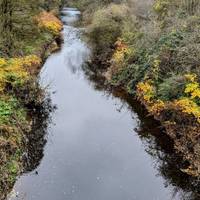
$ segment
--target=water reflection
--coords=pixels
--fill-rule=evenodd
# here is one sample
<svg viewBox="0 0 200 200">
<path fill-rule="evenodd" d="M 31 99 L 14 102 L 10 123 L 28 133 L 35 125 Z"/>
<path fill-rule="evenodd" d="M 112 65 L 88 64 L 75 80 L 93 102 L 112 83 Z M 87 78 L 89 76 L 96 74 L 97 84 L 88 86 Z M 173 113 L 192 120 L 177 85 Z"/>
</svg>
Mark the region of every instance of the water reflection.
<svg viewBox="0 0 200 200">
<path fill-rule="evenodd" d="M 36 169 L 39 165 L 44 155 L 44 148 L 47 141 L 47 131 L 48 125 L 52 122 L 51 119 L 51 115 L 53 111 L 55 111 L 56 107 L 52 105 L 52 103 L 50 98 L 47 94 L 47 96 L 40 106 L 36 109 L 38 110 L 33 113 L 31 113 L 32 123 L 31 133 L 30 131 L 26 139 L 26 150 L 23 156 L 23 173 L 26 173 L 31 172 Z"/>
<path fill-rule="evenodd" d="M 147 153 L 153 158 L 154 162 L 154 166 L 158 171 L 157 175 L 163 177 L 165 181 L 165 187 L 169 187 L 173 186 L 172 193 L 172 199 L 189 200 L 200 200 L 200 178 L 194 178 L 186 174 L 181 171 L 185 164 L 179 154 L 176 153 L 173 147 L 173 141 L 165 134 L 165 130 L 161 127 L 160 123 L 156 121 L 151 117 L 148 114 L 144 107 L 143 107 L 136 101 L 130 96 L 126 94 L 123 90 L 119 89 L 112 89 L 107 86 L 104 78 L 96 70 L 95 66 L 92 66 L 91 63 L 83 66 L 84 73 L 87 80 L 89 80 L 90 85 L 96 90 L 103 91 L 105 92 L 105 95 L 112 96 L 116 97 L 121 99 L 122 104 L 119 108 L 119 112 L 123 107 L 128 107 L 128 109 L 132 110 L 132 113 L 137 113 L 138 117 L 138 126 L 135 130 L 138 134 L 143 143 L 144 148 Z"/>
<path fill-rule="evenodd" d="M 143 142 L 145 150 L 154 160 L 154 164 L 158 171 L 158 175 L 163 177 L 165 181 L 165 187 L 173 186 L 174 187 L 172 196 L 178 196 L 180 200 L 198 200 L 200 197 L 200 181 L 185 174 L 180 170 L 184 165 L 180 156 L 176 154 L 173 148 L 173 143 L 170 138 L 165 135 L 164 130 L 160 130 L 159 123 L 157 128 L 151 125 L 156 123 L 151 119 L 148 118 L 149 122 L 147 123 L 143 122 L 138 130 L 138 134 Z"/>
<path fill-rule="evenodd" d="M 83 51 L 85 45 L 80 39 L 80 30 L 69 26 L 65 26 L 64 31 L 65 39 L 62 51 L 49 57 L 43 68 L 42 75 L 45 83 L 49 83 L 49 79 L 53 81 L 51 92 L 56 90 L 58 92 L 51 96 L 52 101 L 59 107 L 53 118 L 54 126 L 48 128 L 52 135 L 52 143 L 48 141 L 46 146 L 45 132 L 48 122 L 44 120 L 44 126 L 40 124 L 41 118 L 35 121 L 36 130 L 33 132 L 38 133 L 38 137 L 32 136 L 29 142 L 31 147 L 28 151 L 26 172 L 33 170 L 39 164 L 37 177 L 29 173 L 21 177 L 16 185 L 15 189 L 20 194 L 12 199 L 22 199 L 20 198 L 35 200 L 62 200 L 66 199 L 75 200 L 86 200 L 90 199 L 95 200 L 134 200 L 158 200 L 169 200 L 171 196 L 177 196 L 172 199 L 188 198 L 191 200 L 197 200 L 199 192 L 198 181 L 192 179 L 183 174 L 179 169 L 182 164 L 173 149 L 173 144 L 165 134 L 163 134 L 160 125 L 147 116 L 142 107 L 135 102 L 128 96 L 119 90 L 115 90 L 111 91 L 105 87 L 104 81 L 92 65 L 83 65 L 84 79 L 81 68 L 83 60 L 87 54 L 87 48 Z M 166 190 L 163 186 L 163 177 L 165 181 L 165 186 L 171 188 Z M 169 195 L 170 189 L 174 187 L 173 194 Z M 161 177 L 155 178 L 155 171 Z M 139 134 L 139 138 L 133 134 Z M 109 99 L 105 98 L 106 95 L 110 97 Z M 46 151 L 41 163 L 40 161 Z M 154 167 L 152 167 L 152 161 L 153 159 Z M 177 195 L 183 196 L 178 198 Z M 131 114 L 134 119 L 132 121 Z"/>
<path fill-rule="evenodd" d="M 68 48 L 64 48 L 63 52 L 64 56 L 64 63 L 66 67 L 67 65 L 73 74 L 74 74 L 81 70 L 81 67 L 85 60 L 89 59 L 90 51 L 88 47 L 87 47 L 85 43 L 81 42 L 81 34 L 80 30 L 74 27 L 70 26 L 65 26 L 64 33 L 64 41 L 65 39 L 64 47 L 66 47 Z"/>
</svg>

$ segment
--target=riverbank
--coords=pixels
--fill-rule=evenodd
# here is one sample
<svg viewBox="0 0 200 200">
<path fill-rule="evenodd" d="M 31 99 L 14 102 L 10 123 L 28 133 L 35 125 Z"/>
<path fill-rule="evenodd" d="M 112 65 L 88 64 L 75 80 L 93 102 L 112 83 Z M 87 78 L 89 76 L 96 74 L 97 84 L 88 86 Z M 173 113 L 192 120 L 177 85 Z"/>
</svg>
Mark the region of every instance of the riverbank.
<svg viewBox="0 0 200 200">
<path fill-rule="evenodd" d="M 86 43 L 81 38 L 83 29 L 74 26 L 74 23 L 79 19 L 80 13 L 76 8 L 63 8 L 62 13 L 62 20 L 65 25 L 63 30 L 64 42 L 60 51 L 50 56 L 46 61 L 40 74 L 40 85 L 45 86 L 51 82 L 51 87 L 47 88 L 51 98 L 52 104 L 56 105 L 56 111 L 52 116 L 50 124 L 44 125 L 44 131 L 49 134 L 44 137 L 39 137 L 37 127 L 43 127 L 40 123 L 41 119 L 35 122 L 36 127 L 32 136 L 32 140 L 28 146 L 30 156 L 35 153 L 35 157 L 31 157 L 28 164 L 30 164 L 27 171 L 19 177 L 9 199 L 15 200 L 18 199 L 47 200 L 64 199 L 95 199 L 97 200 L 108 199 L 120 200 L 125 198 L 148 199 L 187 199 L 196 200 L 199 196 L 199 183 L 179 170 L 182 165 L 182 159 L 174 152 L 173 143 L 165 133 L 160 124 L 147 115 L 147 114 L 140 105 L 133 101 L 133 96 L 129 95 L 118 89 L 110 93 L 104 86 L 104 81 L 98 75 L 99 70 L 93 71 L 89 67 L 95 67 L 84 64 L 88 60 L 89 50 Z"/>
<path fill-rule="evenodd" d="M 173 158 L 174 154 L 165 154 L 163 147 L 155 147 L 154 138 L 153 134 L 160 133 L 159 124 L 146 118 L 146 113 L 137 111 L 126 103 L 130 101 L 130 105 L 134 105 L 139 109 L 141 108 L 134 102 L 119 91 L 112 95 L 104 88 L 100 79 L 93 77 L 97 73 L 86 74 L 92 71 L 86 69 L 88 66 L 84 64 L 88 58 L 89 50 L 86 43 L 80 39 L 83 29 L 74 26 L 74 22 L 79 18 L 80 12 L 74 8 L 63 8 L 62 12 L 62 19 L 65 25 L 63 30 L 64 42 L 60 51 L 50 56 L 46 61 L 40 74 L 40 84 L 44 86 L 50 82 L 52 86 L 47 89 L 53 104 L 57 107 L 56 111 L 52 115 L 52 120 L 46 129 L 49 134 L 46 145 L 36 148 L 42 151 L 37 153 L 37 157 L 42 158 L 40 163 L 37 161 L 32 163 L 33 167 L 29 173 L 22 174 L 18 179 L 11 195 L 11 200 L 22 199 L 42 200 L 69 199 L 93 199 L 97 200 L 108 199 L 121 199 L 134 197 L 138 199 L 160 199 L 169 200 L 175 190 L 180 191 L 179 185 L 183 186 L 183 197 L 189 191 L 193 192 L 198 187 L 182 173 L 175 170 L 175 166 L 172 168 L 168 166 L 168 158 L 172 157 L 171 163 L 175 163 Z M 165 136 L 161 134 L 159 142 L 167 143 L 166 147 L 166 151 L 170 151 L 171 142 Z M 173 190 L 171 187 L 167 187 L 163 182 L 168 183 L 178 188 Z M 159 156 L 155 152 L 162 156 L 163 162 L 158 160 Z M 154 158 L 148 155 L 147 152 L 154 153 Z M 154 162 L 159 163 L 159 167 L 154 166 Z M 167 174 L 173 173 L 173 175 L 166 177 Z M 147 141 L 151 145 L 144 145 Z M 151 124 L 153 129 L 151 137 Z M 33 145 L 37 144 L 34 140 Z M 175 156 L 175 160 L 179 159 Z"/>
<path fill-rule="evenodd" d="M 200 133 L 200 125 L 199 121 L 200 113 L 200 98 L 199 93 L 200 89 L 199 82 L 200 77 L 197 52 L 199 52 L 199 48 L 195 38 L 199 37 L 198 26 L 199 13 L 197 7 L 191 6 L 189 1 L 184 3 L 180 3 L 172 2 L 167 0 L 147 1 L 140 2 L 131 0 L 127 2 L 121 1 L 116 4 L 111 1 L 105 2 L 93 2 L 80 0 L 75 3 L 83 11 L 83 23 L 88 26 L 87 33 L 89 40 L 93 46 L 94 54 L 92 64 L 95 72 L 103 75 L 106 79 L 107 84 L 113 87 L 121 87 L 134 98 L 140 101 L 154 118 L 161 122 L 167 133 L 174 141 L 174 147 L 181 156 L 182 154 L 184 166 L 181 170 L 190 175 L 196 177 L 200 177 L 200 145 L 199 141 Z"/>
<path fill-rule="evenodd" d="M 24 165 L 23 161 L 26 160 L 28 146 L 33 135 L 31 132 L 34 125 L 35 118 L 38 118 L 38 113 L 42 121 L 45 110 L 50 108 L 45 97 L 45 90 L 39 86 L 37 76 L 43 63 L 50 53 L 59 49 L 61 44 L 62 37 L 60 32 L 62 29 L 62 22 L 55 16 L 54 12 L 41 11 L 34 19 L 37 24 L 40 33 L 33 36 L 32 39 L 23 42 L 22 51 L 20 56 L 10 57 L 0 57 L 0 199 L 5 199 L 8 192 L 12 189 L 17 177 L 23 170 Z"/>
</svg>

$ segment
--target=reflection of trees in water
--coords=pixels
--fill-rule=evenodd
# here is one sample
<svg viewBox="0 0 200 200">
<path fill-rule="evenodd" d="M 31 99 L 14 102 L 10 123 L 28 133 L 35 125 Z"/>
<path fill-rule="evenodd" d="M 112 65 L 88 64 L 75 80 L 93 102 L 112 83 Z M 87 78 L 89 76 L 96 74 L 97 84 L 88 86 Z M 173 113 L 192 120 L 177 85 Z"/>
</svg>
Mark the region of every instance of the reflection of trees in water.
<svg viewBox="0 0 200 200">
<path fill-rule="evenodd" d="M 24 173 L 30 172 L 37 168 L 41 161 L 44 155 L 44 149 L 46 142 L 46 137 L 48 125 L 51 121 L 50 113 L 56 108 L 52 106 L 50 98 L 49 97 L 45 99 L 45 100 L 37 109 L 34 114 L 32 112 L 31 118 L 33 119 L 32 126 L 32 130 L 28 135 L 26 139 L 26 152 L 25 152 L 23 157 Z"/>
<path fill-rule="evenodd" d="M 85 79 L 88 80 L 89 85 L 91 85 L 95 90 L 104 91 L 105 91 L 106 87 L 105 83 L 105 79 L 101 76 L 101 71 L 100 71 L 95 68 L 90 64 L 87 64 L 87 63 L 82 66 L 83 72 L 84 70 Z"/>
<path fill-rule="evenodd" d="M 181 200 L 200 200 L 200 179 L 192 177 L 183 173 L 180 169 L 184 167 L 188 163 L 184 163 L 181 157 L 174 150 L 173 145 L 173 141 L 165 134 L 160 125 L 158 121 L 157 123 L 152 117 L 148 117 L 148 114 L 144 108 L 137 102 L 133 100 L 133 98 L 124 93 L 124 91 L 118 89 L 116 90 L 111 90 L 105 86 L 105 79 L 101 76 L 101 72 L 100 72 L 90 65 L 83 66 L 85 76 L 95 90 L 106 91 L 107 94 L 121 99 L 122 103 L 122 107 L 125 106 L 132 110 L 135 113 L 137 113 L 140 122 L 136 131 L 143 143 L 146 152 L 153 158 L 155 165 L 158 171 L 158 175 L 163 177 L 165 181 L 165 186 L 168 187 L 172 186 L 174 188 L 173 191 L 172 197 L 177 197 Z"/>
<path fill-rule="evenodd" d="M 187 175 L 180 170 L 184 165 L 180 156 L 175 153 L 173 147 L 173 143 L 167 135 L 161 130 L 157 127 L 152 127 L 152 125 L 156 123 L 151 119 L 146 119 L 153 123 L 144 123 L 146 122 L 141 123 L 140 127 L 138 131 L 139 136 L 143 142 L 146 152 L 152 156 L 155 162 L 155 166 L 158 170 L 158 175 L 162 176 L 165 180 L 165 186 L 167 187 L 174 186 L 172 197 L 178 195 L 181 200 L 200 200 L 200 181 Z"/>
</svg>

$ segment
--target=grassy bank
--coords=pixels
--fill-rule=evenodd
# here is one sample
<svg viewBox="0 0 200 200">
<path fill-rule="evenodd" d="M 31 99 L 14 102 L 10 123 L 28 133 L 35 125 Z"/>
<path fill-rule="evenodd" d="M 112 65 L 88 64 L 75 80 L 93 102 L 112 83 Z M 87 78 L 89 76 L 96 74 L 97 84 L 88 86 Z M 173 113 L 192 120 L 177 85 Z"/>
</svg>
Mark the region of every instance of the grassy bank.
<svg viewBox="0 0 200 200">
<path fill-rule="evenodd" d="M 157 0 L 153 1 L 149 0 L 141 1 L 134 0 L 122 1 L 90 1 L 78 0 L 75 5 L 84 10 L 83 15 L 84 24 L 87 25 L 87 34 L 94 50 L 94 59 L 95 67 L 106 77 L 108 84 L 114 87 L 122 87 L 135 98 L 139 100 L 146 108 L 150 114 L 160 121 L 165 128 L 167 133 L 173 139 L 175 149 L 183 156 L 184 166 L 181 170 L 186 173 L 196 177 L 200 177 L 200 145 L 199 141 L 200 133 L 200 71 L 199 64 L 200 60 L 199 55 L 200 48 L 199 43 L 199 22 L 200 18 L 199 11 L 200 6 L 198 1 L 185 1 Z"/>
<path fill-rule="evenodd" d="M 29 11 L 30 1 L 24 2 L 20 4 L 20 0 L 15 6 L 11 5 L 12 1 L 7 1 L 1 0 L 0 5 L 1 9 L 7 9 L 12 7 L 13 11 L 13 16 L 9 19 L 8 13 L 2 13 L 0 27 L 2 31 L 6 31 L 0 36 L 0 199 L 4 199 L 7 193 L 12 187 L 16 179 L 16 178 L 23 169 L 23 161 L 27 147 L 26 147 L 29 135 L 32 128 L 32 121 L 29 116 L 31 112 L 38 113 L 45 100 L 44 95 L 44 91 L 39 85 L 37 79 L 37 75 L 44 60 L 48 55 L 51 52 L 59 48 L 57 43 L 60 39 L 60 32 L 62 28 L 62 22 L 56 17 L 59 7 L 59 2 L 51 6 L 52 11 L 50 11 L 43 6 L 36 7 L 37 11 L 33 10 Z M 15 21 L 14 15 L 20 15 L 21 18 L 27 17 L 29 21 L 23 21 L 19 18 L 19 21 Z M 4 22 L 9 23 L 9 27 L 13 27 L 8 29 Z M 20 8 L 22 13 L 18 14 L 16 10 Z M 21 29 L 19 32 L 19 26 Z"/>
</svg>

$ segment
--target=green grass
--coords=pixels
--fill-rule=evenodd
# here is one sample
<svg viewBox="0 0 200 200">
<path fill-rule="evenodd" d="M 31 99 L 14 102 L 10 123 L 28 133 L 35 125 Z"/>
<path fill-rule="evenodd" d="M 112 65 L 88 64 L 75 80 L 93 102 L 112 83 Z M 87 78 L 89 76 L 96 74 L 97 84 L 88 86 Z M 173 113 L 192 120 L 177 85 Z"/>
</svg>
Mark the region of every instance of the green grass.
<svg viewBox="0 0 200 200">
<path fill-rule="evenodd" d="M 5 99 L 3 98 L 0 99 L 0 125 L 4 124 L 8 124 L 12 125 L 12 122 L 14 126 L 15 124 L 15 119 L 20 120 L 25 120 L 25 110 L 21 108 L 20 109 L 20 104 L 16 98 L 10 97 L 6 97 Z"/>
<path fill-rule="evenodd" d="M 53 39 L 53 35 L 47 32 L 42 32 L 38 34 L 35 34 L 37 35 L 33 38 L 27 38 L 26 40 L 22 40 L 17 46 L 19 46 L 21 47 L 17 50 L 23 52 L 24 55 L 29 55 L 36 54 L 41 51 L 41 50 L 46 44 L 50 43 Z"/>
</svg>

